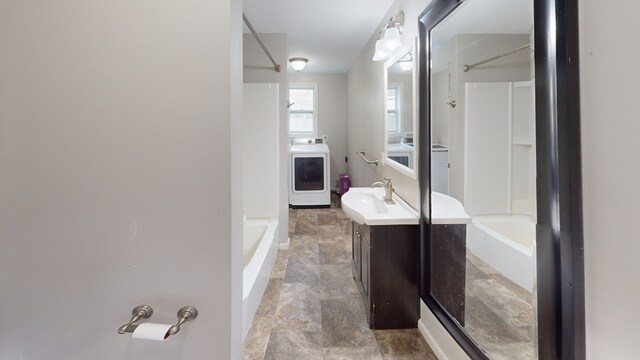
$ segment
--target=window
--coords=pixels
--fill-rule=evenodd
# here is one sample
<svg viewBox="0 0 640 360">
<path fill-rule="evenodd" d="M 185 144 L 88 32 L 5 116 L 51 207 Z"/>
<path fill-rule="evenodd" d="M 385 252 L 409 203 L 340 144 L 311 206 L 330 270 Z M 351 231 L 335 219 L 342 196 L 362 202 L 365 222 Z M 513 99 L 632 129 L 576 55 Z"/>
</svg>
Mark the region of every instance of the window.
<svg viewBox="0 0 640 360">
<path fill-rule="evenodd" d="M 387 133 L 399 134 L 401 131 L 401 113 L 400 109 L 401 93 L 401 88 L 398 86 L 389 86 L 387 90 L 386 106 L 387 110 Z"/>
<path fill-rule="evenodd" d="M 317 84 L 313 83 L 291 83 L 289 87 L 289 132 L 290 136 L 296 136 L 317 137 Z"/>
</svg>

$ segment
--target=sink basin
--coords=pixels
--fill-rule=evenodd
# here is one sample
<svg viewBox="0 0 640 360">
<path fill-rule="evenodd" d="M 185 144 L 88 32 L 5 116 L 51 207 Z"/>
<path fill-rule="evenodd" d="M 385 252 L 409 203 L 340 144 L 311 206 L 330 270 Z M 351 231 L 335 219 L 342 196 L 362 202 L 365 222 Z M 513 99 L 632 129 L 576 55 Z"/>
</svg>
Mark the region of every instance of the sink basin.
<svg viewBox="0 0 640 360">
<path fill-rule="evenodd" d="M 350 188 L 348 192 L 343 195 L 341 201 L 343 210 L 348 217 L 359 224 L 374 225 L 389 225 L 418 224 L 419 214 L 394 193 L 393 198 L 395 204 L 387 204 L 384 200 L 385 194 L 384 189 L 379 187 L 375 188 L 364 187 L 360 188 Z"/>
</svg>

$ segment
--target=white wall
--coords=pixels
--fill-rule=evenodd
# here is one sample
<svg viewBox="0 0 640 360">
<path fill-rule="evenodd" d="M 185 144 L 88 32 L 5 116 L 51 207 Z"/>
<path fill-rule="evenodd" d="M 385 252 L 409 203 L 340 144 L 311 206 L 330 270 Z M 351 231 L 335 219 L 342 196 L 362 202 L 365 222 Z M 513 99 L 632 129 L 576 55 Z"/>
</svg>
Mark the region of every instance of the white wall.
<svg viewBox="0 0 640 360">
<path fill-rule="evenodd" d="M 242 342 L 243 286 L 242 287 L 244 265 L 243 256 L 243 184 L 241 179 L 243 178 L 242 167 L 230 165 L 231 179 L 231 205 L 231 285 L 231 359 L 241 359 L 243 349 Z M 232 142 L 228 143 L 230 155 L 231 164 L 243 164 L 243 154 L 234 146 L 243 138 L 243 83 L 243 61 L 243 39 L 242 0 L 230 1 L 231 12 L 230 27 L 230 44 L 229 61 L 231 65 L 230 103 L 231 107 L 230 136 Z"/>
<path fill-rule="evenodd" d="M 448 93 L 449 75 L 448 71 L 443 71 L 432 75 L 432 95 L 434 98 L 432 104 L 432 138 L 437 138 L 439 144 L 449 145 L 449 132 L 451 107 L 447 103 L 449 99 Z"/>
<path fill-rule="evenodd" d="M 327 135 L 329 141 L 328 145 L 331 153 L 330 167 L 331 181 L 331 187 L 334 188 L 339 178 L 339 173 L 347 173 L 347 164 L 344 159 L 347 154 L 347 78 L 346 74 L 307 74 L 303 72 L 289 74 L 289 82 L 310 82 L 318 84 L 318 136 Z"/>
<path fill-rule="evenodd" d="M 580 1 L 580 27 L 581 111 L 585 269 L 586 332 L 587 358 L 591 360 L 602 359 L 640 359 L 640 229 L 638 223 L 640 216 L 640 125 L 640 68 L 636 65 L 640 55 L 640 2 L 614 0 Z"/>
<path fill-rule="evenodd" d="M 413 207 L 419 209 L 420 205 L 418 181 L 388 166 L 382 166 L 381 155 L 384 151 L 384 145 L 386 140 L 384 128 L 385 113 L 384 102 L 386 92 L 383 78 L 385 61 L 372 62 L 374 47 L 378 32 L 377 30 L 371 38 L 348 73 L 348 129 L 347 152 L 349 158 L 348 167 L 352 186 L 368 186 L 384 177 L 391 178 L 397 193 Z M 395 16 L 400 10 L 404 11 L 405 23 L 402 41 L 405 47 L 413 46 L 418 32 L 418 16 L 430 2 L 429 0 L 420 1 L 396 0 L 382 20 L 378 30 L 391 17 Z M 379 159 L 381 166 L 368 165 L 354 152 L 364 149 L 369 160 Z"/>
<path fill-rule="evenodd" d="M 384 94 L 383 77 L 384 66 L 383 62 L 371 62 L 373 47 L 370 41 L 348 73 L 348 131 L 347 150 L 348 160 L 348 171 L 352 186 L 368 186 L 382 178 L 380 166 L 368 165 L 356 155 L 356 151 L 364 150 L 368 158 L 372 160 L 377 159 L 381 162 L 380 153 L 384 151 L 384 125 L 383 121 L 384 109 L 383 98 Z"/>
<path fill-rule="evenodd" d="M 460 34 L 452 38 L 451 45 L 451 98 L 456 101 L 456 107 L 450 110 L 451 116 L 449 134 L 449 160 L 450 164 L 449 177 L 449 194 L 464 203 L 465 199 L 464 189 L 465 129 L 465 84 L 471 82 L 504 82 L 529 80 L 531 76 L 530 63 L 531 51 L 523 50 L 493 62 L 489 65 L 481 66 L 466 72 L 462 70 L 463 66 L 517 47 L 529 42 L 529 35 L 491 34 Z"/>
<path fill-rule="evenodd" d="M 228 358 L 240 356 L 237 308 L 232 306 L 241 288 L 241 281 L 232 281 L 238 273 L 231 233 L 230 119 L 237 116 L 237 101 L 231 106 L 231 94 L 237 94 L 241 75 L 231 67 L 241 61 L 229 42 L 239 28 L 229 1 L 179 2 L 4 2 L 0 2 L 0 319 L 0 359 L 147 359 Z M 193 304 L 201 311 L 198 319 L 185 325 L 178 335 L 164 343 L 133 340 L 115 330 L 130 317 L 131 309 L 142 302 L 154 306 L 153 322 L 175 322 L 178 308 Z"/>
<path fill-rule="evenodd" d="M 281 224 L 288 224 L 288 140 L 288 120 L 286 104 L 287 100 L 287 92 L 282 89 L 288 89 L 288 75 L 286 70 L 288 58 L 287 39 L 287 34 L 258 34 L 276 61 L 283 69 L 279 72 L 275 72 L 273 65 L 251 33 L 245 33 L 243 37 L 243 53 L 244 69 L 243 78 L 245 83 L 278 83 L 280 90 L 280 106 L 279 110 L 280 116 L 279 130 L 280 146 L 279 190 L 279 220 Z M 288 233 L 285 227 L 279 227 L 283 230 L 276 235 L 280 243 L 287 243 Z"/>
<path fill-rule="evenodd" d="M 277 218 L 279 210 L 279 134 L 279 84 L 275 83 L 271 84 L 245 83 L 243 95 L 244 108 L 243 113 L 244 117 L 243 154 L 244 212 L 248 218 Z"/>
</svg>

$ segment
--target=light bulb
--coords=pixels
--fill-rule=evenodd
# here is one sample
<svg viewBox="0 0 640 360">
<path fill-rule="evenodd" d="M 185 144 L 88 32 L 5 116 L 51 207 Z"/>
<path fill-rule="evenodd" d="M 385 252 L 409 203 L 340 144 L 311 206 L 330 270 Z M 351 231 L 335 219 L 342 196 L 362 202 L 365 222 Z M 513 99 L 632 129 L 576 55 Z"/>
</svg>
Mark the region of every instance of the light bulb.
<svg viewBox="0 0 640 360">
<path fill-rule="evenodd" d="M 402 46 L 401 37 L 398 27 L 391 27 L 385 31 L 384 36 L 384 40 L 385 48 L 387 52 L 392 53 Z"/>
</svg>

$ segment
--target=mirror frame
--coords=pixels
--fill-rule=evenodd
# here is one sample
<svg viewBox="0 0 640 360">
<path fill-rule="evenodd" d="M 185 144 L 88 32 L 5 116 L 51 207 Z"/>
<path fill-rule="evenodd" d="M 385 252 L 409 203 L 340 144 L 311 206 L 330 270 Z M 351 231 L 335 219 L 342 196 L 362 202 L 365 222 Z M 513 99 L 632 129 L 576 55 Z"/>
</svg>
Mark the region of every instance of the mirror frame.
<svg viewBox="0 0 640 360">
<path fill-rule="evenodd" d="M 417 98 L 418 65 L 419 67 L 418 55 L 417 36 L 413 45 L 405 49 L 397 55 L 386 61 L 384 67 L 384 75 L 383 79 L 384 85 L 384 95 L 383 99 L 384 109 L 384 153 L 382 154 L 383 164 L 389 166 L 415 180 L 418 178 L 419 159 L 419 155 L 418 147 L 420 143 L 420 137 L 418 133 L 419 129 L 418 122 Z M 393 160 L 388 157 L 388 133 L 386 117 L 387 117 L 387 100 L 386 102 L 388 83 L 388 69 L 403 57 L 413 51 L 412 87 L 412 104 L 413 126 L 412 130 L 413 134 L 413 149 L 412 162 L 413 168 L 409 168 Z"/>
<path fill-rule="evenodd" d="M 585 343 L 584 302 L 584 262 L 582 212 L 582 194 L 580 138 L 578 2 L 570 0 L 533 0 L 534 22 L 534 37 L 537 181 L 537 213 L 536 238 L 538 359 L 582 359 L 586 358 Z M 429 309 L 465 352 L 473 359 L 490 359 L 487 355 L 430 294 L 430 259 L 429 255 L 431 227 L 430 90 L 430 68 L 423 65 L 419 70 L 418 101 L 420 138 L 426 140 L 419 143 L 420 163 L 419 179 L 421 199 L 420 240 L 420 296 Z M 430 30 L 448 16 L 454 9 L 467 0 L 434 0 L 419 17 L 418 64 L 430 64 Z"/>
</svg>

